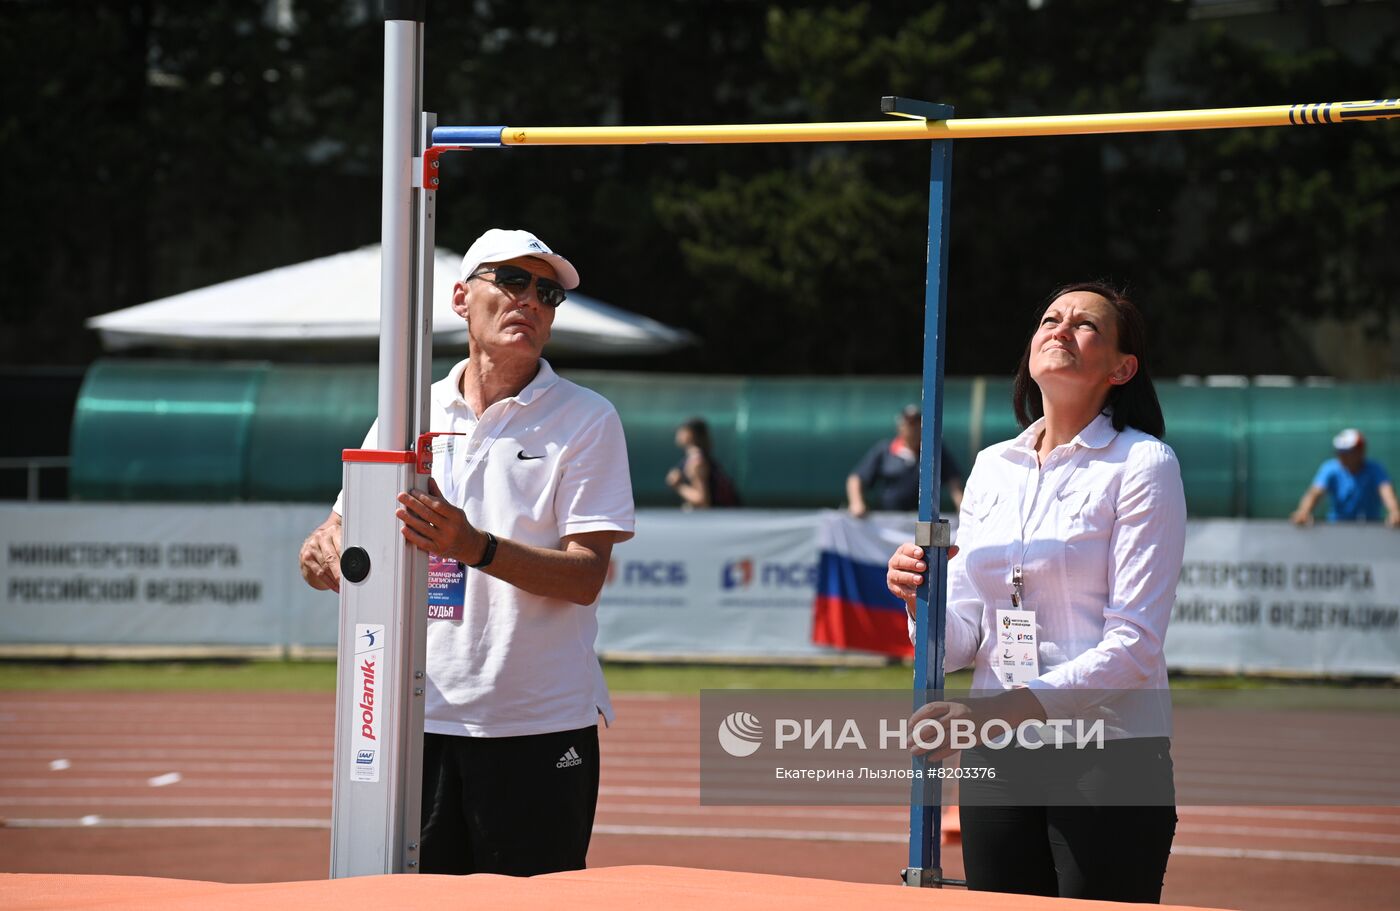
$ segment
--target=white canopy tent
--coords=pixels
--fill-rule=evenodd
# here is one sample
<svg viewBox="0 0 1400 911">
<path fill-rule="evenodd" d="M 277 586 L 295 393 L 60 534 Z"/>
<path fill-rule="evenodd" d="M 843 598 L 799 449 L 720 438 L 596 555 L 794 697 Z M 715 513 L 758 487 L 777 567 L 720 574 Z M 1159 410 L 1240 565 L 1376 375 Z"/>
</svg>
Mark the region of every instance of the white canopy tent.
<svg viewBox="0 0 1400 911">
<path fill-rule="evenodd" d="M 85 325 L 98 331 L 108 351 L 144 346 L 195 348 L 245 344 L 263 346 L 342 346 L 371 344 L 379 336 L 380 247 L 372 246 L 251 275 L 90 318 Z M 693 335 L 572 291 L 556 316 L 546 354 L 635 355 L 659 353 L 693 343 Z M 449 306 L 453 286 L 458 279 L 461 256 L 439 247 L 435 252 L 433 325 L 435 345 L 457 349 L 466 347 L 466 325 Z"/>
</svg>

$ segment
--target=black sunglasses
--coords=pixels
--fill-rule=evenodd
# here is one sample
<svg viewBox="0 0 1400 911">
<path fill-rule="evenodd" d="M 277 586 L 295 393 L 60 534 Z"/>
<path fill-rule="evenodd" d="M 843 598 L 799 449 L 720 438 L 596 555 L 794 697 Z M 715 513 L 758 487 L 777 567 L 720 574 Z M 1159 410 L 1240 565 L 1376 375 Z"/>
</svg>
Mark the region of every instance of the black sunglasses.
<svg viewBox="0 0 1400 911">
<path fill-rule="evenodd" d="M 528 292 L 533 281 L 536 285 L 537 297 L 541 303 L 555 309 L 566 300 L 566 291 L 557 281 L 537 275 L 521 267 L 509 265 L 501 265 L 495 267 L 484 269 L 471 275 L 470 278 L 482 278 L 506 290 L 513 295 L 522 295 Z M 493 273 L 495 278 L 486 278 Z"/>
</svg>

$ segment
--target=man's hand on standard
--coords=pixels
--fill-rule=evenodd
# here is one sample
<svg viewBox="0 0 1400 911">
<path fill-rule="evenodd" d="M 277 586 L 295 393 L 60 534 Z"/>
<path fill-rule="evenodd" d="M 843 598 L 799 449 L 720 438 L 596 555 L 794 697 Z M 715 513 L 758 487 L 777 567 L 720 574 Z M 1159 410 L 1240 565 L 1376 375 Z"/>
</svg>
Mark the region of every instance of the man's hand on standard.
<svg viewBox="0 0 1400 911">
<path fill-rule="evenodd" d="M 316 528 L 303 543 L 299 556 L 300 571 L 304 579 L 313 589 L 339 592 L 341 579 L 339 563 L 342 528 L 341 517 L 333 511 L 326 521 Z"/>
<path fill-rule="evenodd" d="M 481 562 L 487 545 L 486 534 L 472 526 L 462 510 L 444 499 L 436 481 L 430 478 L 428 491 L 413 490 L 397 495 L 400 507 L 395 513 L 402 523 L 402 534 L 408 542 L 423 551 L 470 565 Z"/>
</svg>

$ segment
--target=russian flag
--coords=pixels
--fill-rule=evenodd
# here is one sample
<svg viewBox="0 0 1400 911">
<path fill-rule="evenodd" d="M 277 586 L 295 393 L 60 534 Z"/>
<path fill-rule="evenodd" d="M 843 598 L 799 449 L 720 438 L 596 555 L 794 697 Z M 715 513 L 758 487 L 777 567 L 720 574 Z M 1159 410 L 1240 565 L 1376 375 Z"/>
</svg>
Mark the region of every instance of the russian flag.
<svg viewBox="0 0 1400 911">
<path fill-rule="evenodd" d="M 914 650 L 909 640 L 905 605 L 887 590 L 885 581 L 888 559 L 899 543 L 913 539 L 914 517 L 890 514 L 856 520 L 845 512 L 829 511 L 823 514 L 818 536 L 819 559 L 812 638 L 815 643 L 839 648 L 868 650 L 898 657 L 912 657 Z"/>
</svg>

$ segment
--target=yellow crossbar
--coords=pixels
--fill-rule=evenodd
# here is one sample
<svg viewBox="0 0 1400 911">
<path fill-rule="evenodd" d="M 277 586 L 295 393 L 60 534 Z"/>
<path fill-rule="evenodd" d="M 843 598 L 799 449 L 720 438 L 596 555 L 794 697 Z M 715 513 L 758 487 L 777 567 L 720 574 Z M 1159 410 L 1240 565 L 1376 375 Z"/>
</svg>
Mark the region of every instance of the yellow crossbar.
<svg viewBox="0 0 1400 911">
<path fill-rule="evenodd" d="M 633 127 L 505 127 L 501 137 L 503 145 L 550 145 L 693 144 L 959 139 L 1172 131 L 1296 125 L 1316 125 L 1400 118 L 1400 98 L 1364 101 L 1176 111 L 1022 117 L 955 119 L 935 121 L 904 117 L 888 121 L 796 124 L 696 125 Z"/>
</svg>

